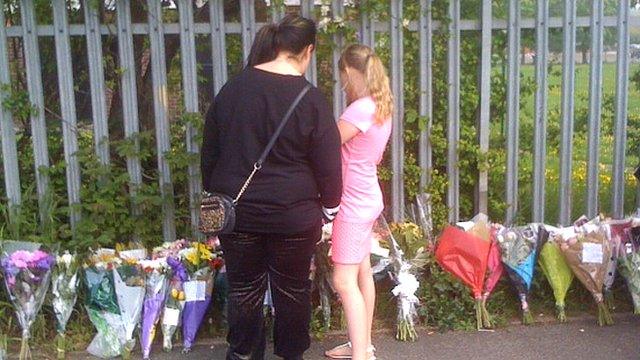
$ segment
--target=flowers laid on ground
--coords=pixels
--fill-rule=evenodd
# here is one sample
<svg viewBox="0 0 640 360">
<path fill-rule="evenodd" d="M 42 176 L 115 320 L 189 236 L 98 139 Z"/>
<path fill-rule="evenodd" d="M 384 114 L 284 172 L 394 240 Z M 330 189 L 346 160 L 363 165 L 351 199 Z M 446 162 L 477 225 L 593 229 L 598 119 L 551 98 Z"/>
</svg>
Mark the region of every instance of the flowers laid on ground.
<svg viewBox="0 0 640 360">
<path fill-rule="evenodd" d="M 78 273 L 79 263 L 76 254 L 72 254 L 66 250 L 63 255 L 57 257 L 56 265 L 53 270 L 51 285 L 52 290 L 52 304 L 56 320 L 56 330 L 58 334 L 57 351 L 59 359 L 65 359 L 65 338 L 66 326 L 77 300 L 79 279 Z"/>
<path fill-rule="evenodd" d="M 465 225 L 467 232 L 455 226 L 447 226 L 441 235 L 436 250 L 436 258 L 438 262 L 444 269 L 464 282 L 472 291 L 475 301 L 476 319 L 477 329 L 480 330 L 483 326 L 483 316 L 487 317 L 488 313 L 483 310 L 482 298 L 488 258 L 490 248 L 488 224 L 483 216 Z"/>
<path fill-rule="evenodd" d="M 148 359 L 150 355 L 151 345 L 155 337 L 156 327 L 161 315 L 164 305 L 167 292 L 168 276 L 169 276 L 166 256 L 149 260 L 141 260 L 140 264 L 146 276 L 146 287 L 143 308 L 141 335 L 140 339 L 141 343 L 143 359 Z"/>
<path fill-rule="evenodd" d="M 415 295 L 419 287 L 419 283 L 415 274 L 416 269 L 411 261 L 405 258 L 405 252 L 383 216 L 380 216 L 373 228 L 374 239 L 389 246 L 389 261 L 392 269 L 391 276 L 396 285 L 392 290 L 392 293 L 397 299 L 396 339 L 400 341 L 416 341 L 418 336 L 415 327 L 418 316 L 417 307 L 419 303 L 419 298 Z M 410 244 L 414 242 L 415 237 L 419 237 L 419 229 L 415 225 L 401 224 L 396 229 L 403 244 L 406 251 L 414 252 L 410 256 L 416 257 L 421 252 L 423 248 L 419 248 L 411 247 Z"/>
<path fill-rule="evenodd" d="M 600 326 L 607 325 L 612 325 L 613 321 L 607 307 L 604 302 L 603 289 L 605 276 L 611 257 L 611 247 L 606 226 L 590 224 L 586 224 L 579 227 L 575 234 L 562 234 L 565 240 L 561 245 L 561 249 L 566 259 L 568 264 L 580 282 L 591 292 L 598 307 L 598 323 Z"/>
<path fill-rule="evenodd" d="M 502 251 L 502 259 L 505 266 L 505 270 L 517 292 L 521 302 L 521 306 L 523 314 L 522 323 L 526 325 L 533 323 L 533 318 L 530 311 L 527 298 L 533 278 L 537 256 L 541 248 L 547 240 L 549 234 L 544 227 L 537 224 L 532 224 L 524 227 L 512 228 L 506 228 L 497 235 L 498 242 Z"/>
<path fill-rule="evenodd" d="M 497 234 L 500 230 L 501 226 L 496 224 L 491 226 L 490 237 L 490 247 L 487 262 L 487 270 L 482 297 L 483 327 L 487 328 L 491 328 L 492 326 L 489 314 L 486 307 L 486 303 L 498 282 L 502 276 L 504 269 L 501 259 L 501 252 L 500 247 L 497 241 Z"/>
<path fill-rule="evenodd" d="M 111 358 L 121 355 L 121 343 L 124 338 L 124 329 L 115 290 L 113 269 L 123 261 L 116 254 L 116 250 L 103 248 L 91 252 L 84 265 L 84 280 L 86 288 L 85 307 L 90 320 L 96 329 L 97 333 L 87 349 L 90 354 L 102 358 Z"/>
<path fill-rule="evenodd" d="M 170 269 L 171 274 L 168 283 L 167 289 L 167 294 L 163 310 L 162 323 L 161 327 L 163 335 L 163 349 L 166 351 L 171 351 L 173 347 L 172 339 L 177 329 L 181 324 L 181 320 L 182 310 L 184 306 L 185 296 L 183 289 L 183 284 L 188 278 L 187 270 L 177 254 L 167 256 L 167 263 Z"/>
<path fill-rule="evenodd" d="M 574 279 L 574 274 L 568 265 L 560 248 L 563 241 L 562 236 L 555 236 L 561 230 L 552 228 L 549 240 L 542 247 L 538 261 L 542 270 L 554 293 L 557 317 L 560 322 L 566 322 L 565 303 L 566 295 Z"/>
<path fill-rule="evenodd" d="M 184 299 L 185 300 L 182 317 L 183 352 L 189 352 L 190 351 L 198 331 L 210 304 L 213 287 L 215 271 L 219 270 L 222 266 L 222 262 L 213 251 L 212 244 L 208 244 L 197 242 L 193 242 L 191 246 L 180 251 L 179 254 L 186 269 L 188 274 L 188 280 L 183 283 Z"/>
<path fill-rule="evenodd" d="M 634 314 L 640 315 L 640 218 L 634 219 L 625 230 L 624 242 L 622 246 L 622 253 L 617 257 L 621 274 L 625 279 L 632 298 L 634 309 Z M 633 241 L 635 237 L 637 241 Z"/>
<path fill-rule="evenodd" d="M 5 241 L 3 245 L 3 252 L 0 256 L 0 268 L 3 274 L 7 292 L 12 303 L 18 320 L 22 330 L 22 342 L 19 360 L 31 358 L 31 354 L 29 346 L 30 329 L 41 307 L 50 283 L 51 271 L 55 263 L 55 255 L 41 244 L 31 242 Z"/>
<path fill-rule="evenodd" d="M 125 249 L 120 246 L 116 247 L 118 251 L 118 256 L 122 260 L 114 269 L 113 273 L 116 296 L 120 311 L 121 319 L 124 330 L 124 336 L 121 353 L 123 358 L 130 358 L 131 352 L 135 346 L 135 341 L 134 334 L 140 322 L 145 295 L 145 274 L 140 263 L 142 260 L 146 259 L 147 255 L 146 249 L 138 245 L 133 245 L 129 249 Z"/>
</svg>

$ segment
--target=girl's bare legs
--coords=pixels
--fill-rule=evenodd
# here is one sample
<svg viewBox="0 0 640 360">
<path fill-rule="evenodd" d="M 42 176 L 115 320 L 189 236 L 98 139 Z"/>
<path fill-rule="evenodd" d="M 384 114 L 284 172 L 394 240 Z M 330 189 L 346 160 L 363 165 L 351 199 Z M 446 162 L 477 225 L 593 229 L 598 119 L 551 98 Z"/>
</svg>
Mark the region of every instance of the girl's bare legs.
<svg viewBox="0 0 640 360">
<path fill-rule="evenodd" d="M 359 276 L 361 264 L 351 265 L 335 264 L 333 279 L 335 288 L 339 295 L 343 306 L 347 322 L 348 335 L 352 346 L 352 360 L 367 360 L 367 348 L 369 343 L 367 335 L 370 330 L 368 318 L 368 314 L 364 297 L 359 286 Z"/>
<path fill-rule="evenodd" d="M 363 297 L 365 305 L 367 317 L 367 350 L 372 344 L 372 326 L 375 307 L 375 288 L 370 260 L 370 256 L 366 256 L 359 266 L 358 281 L 358 285 Z"/>
</svg>

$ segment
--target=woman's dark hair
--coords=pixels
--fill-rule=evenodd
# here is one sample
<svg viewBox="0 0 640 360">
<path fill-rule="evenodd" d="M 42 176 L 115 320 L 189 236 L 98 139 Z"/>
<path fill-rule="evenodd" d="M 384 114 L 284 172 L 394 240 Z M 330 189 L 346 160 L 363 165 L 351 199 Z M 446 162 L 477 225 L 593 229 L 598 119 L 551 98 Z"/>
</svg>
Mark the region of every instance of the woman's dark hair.
<svg viewBox="0 0 640 360">
<path fill-rule="evenodd" d="M 263 26 L 256 35 L 248 59 L 247 66 L 253 66 L 274 60 L 280 52 L 286 51 L 292 54 L 296 55 L 303 51 L 308 45 L 315 45 L 316 41 L 317 29 L 316 25 L 312 20 L 296 15 L 291 14 L 284 17 L 279 23 L 275 23 Z"/>
</svg>

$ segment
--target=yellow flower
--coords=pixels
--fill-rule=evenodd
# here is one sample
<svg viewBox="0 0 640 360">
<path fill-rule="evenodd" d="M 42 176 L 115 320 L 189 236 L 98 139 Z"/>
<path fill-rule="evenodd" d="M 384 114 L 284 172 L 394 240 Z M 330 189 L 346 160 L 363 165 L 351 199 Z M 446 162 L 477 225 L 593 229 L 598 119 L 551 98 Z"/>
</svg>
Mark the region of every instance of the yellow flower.
<svg viewBox="0 0 640 360">
<path fill-rule="evenodd" d="M 198 252 L 194 250 L 195 251 L 190 251 L 186 252 L 185 256 L 186 260 L 190 262 L 192 264 L 197 266 L 199 263 L 199 259 Z"/>
<path fill-rule="evenodd" d="M 197 243 L 193 245 L 197 250 L 197 251 L 200 255 L 200 259 L 203 260 L 210 260 L 214 257 L 210 250 L 205 244 L 201 243 Z"/>
</svg>

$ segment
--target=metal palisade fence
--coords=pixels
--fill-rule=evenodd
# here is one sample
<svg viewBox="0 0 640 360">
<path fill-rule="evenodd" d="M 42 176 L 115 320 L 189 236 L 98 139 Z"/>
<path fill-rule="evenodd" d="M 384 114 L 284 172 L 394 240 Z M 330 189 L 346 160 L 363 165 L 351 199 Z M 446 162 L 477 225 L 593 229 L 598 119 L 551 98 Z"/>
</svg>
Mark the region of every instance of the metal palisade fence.
<svg viewBox="0 0 640 360">
<path fill-rule="evenodd" d="M 403 0 L 390 0 L 388 4 L 388 21 L 380 21 L 363 12 L 360 20 L 352 22 L 362 43 L 373 46 L 379 33 L 389 33 L 391 83 L 397 104 L 393 116 L 394 131 L 391 142 L 391 214 L 396 221 L 405 214 L 403 117 L 405 113 L 403 85 L 404 32 L 415 33 L 419 40 L 419 98 L 418 115 L 429 120 L 419 135 L 418 163 L 423 170 L 420 181 L 422 187 L 430 182 L 430 170 L 433 165 L 431 135 L 434 102 L 433 93 L 434 32 L 447 31 L 447 123 L 446 127 L 448 188 L 446 198 L 450 222 L 460 218 L 459 154 L 461 91 L 461 31 L 477 32 L 481 50 L 479 57 L 479 110 L 477 130 L 480 152 L 487 153 L 490 143 L 492 43 L 495 30 L 507 30 L 506 146 L 505 175 L 506 223 L 513 223 L 518 212 L 520 112 L 521 34 L 525 30 L 535 31 L 535 83 L 533 171 L 532 221 L 543 221 L 545 206 L 545 171 L 548 98 L 549 30 L 559 27 L 563 34 L 559 200 L 559 223 L 567 225 L 571 221 L 576 37 L 576 28 L 587 27 L 591 32 L 588 114 L 587 213 L 592 216 L 603 210 L 618 218 L 624 216 L 625 160 L 630 55 L 629 32 L 630 22 L 630 0 L 619 0 L 616 16 L 603 16 L 603 0 L 592 0 L 591 16 L 576 16 L 576 0 L 565 0 L 563 17 L 549 17 L 549 0 L 536 0 L 536 18 L 522 19 L 520 0 L 507 0 L 507 20 L 495 18 L 491 0 L 477 0 L 479 13 L 477 20 L 461 20 L 461 0 L 449 0 L 447 23 L 432 20 L 431 0 L 419 0 L 420 13 L 416 21 L 403 22 Z M 51 0 L 53 24 L 38 24 L 34 0 L 0 1 L 0 9 L 19 12 L 21 22 L 0 28 L 0 84 L 12 83 L 8 40 L 15 37 L 21 40 L 29 99 L 36 111 L 31 112 L 30 127 L 39 201 L 44 204 L 50 181 L 46 169 L 50 167 L 41 66 L 39 43 L 42 38 L 54 38 L 66 169 L 67 196 L 70 204 L 80 203 L 81 172 L 77 157 L 78 145 L 73 63 L 70 42 L 71 37 L 86 37 L 86 60 L 90 82 L 92 128 L 97 158 L 104 164 L 110 163 L 109 135 L 102 42 L 104 36 L 117 36 L 117 60 L 122 72 L 119 77 L 124 137 L 135 139 L 140 130 L 134 36 L 146 36 L 151 62 L 154 129 L 160 190 L 167 199 L 173 197 L 172 176 L 166 155 L 170 147 L 167 72 L 165 36 L 179 36 L 182 103 L 186 112 L 200 112 L 196 36 L 207 36 L 210 40 L 212 92 L 217 93 L 228 78 L 228 34 L 240 35 L 243 58 L 247 58 L 255 33 L 264 23 L 256 21 L 256 1 L 239 0 L 239 19 L 225 20 L 225 1 L 174 0 L 178 14 L 177 22 L 164 24 L 162 11 L 167 2 L 156 0 L 117 0 L 108 2 L 115 14 L 115 23 L 102 23 L 95 1 Z M 599 159 L 603 72 L 603 30 L 608 27 L 616 28 L 617 40 L 614 135 L 611 209 L 601 209 L 598 193 Z M 11 112 L 4 107 L 0 109 L 0 125 L 6 194 L 10 207 L 22 202 L 15 128 Z M 282 19 L 285 12 L 297 12 L 310 17 L 315 17 L 322 2 L 335 18 L 343 16 L 345 3 L 341 0 L 323 1 L 284 1 L 289 6 L 271 6 L 270 20 Z M 344 35 L 337 31 L 333 36 L 332 66 L 334 114 L 339 114 L 346 104 L 340 86 L 337 64 L 344 41 Z M 488 169 L 479 169 L 475 197 L 476 209 L 487 213 L 490 187 Z M 195 229 L 200 181 L 197 165 L 188 168 L 192 225 Z M 175 240 L 174 204 L 162 202 L 164 240 Z M 140 160 L 133 156 L 126 159 L 132 194 L 143 180 Z M 147 22 L 132 23 L 131 1 L 146 1 Z M 185 141 L 188 152 L 199 153 L 195 129 L 188 126 Z M 193 22 L 195 5 L 208 7 L 208 22 Z M 318 81 L 318 61 L 315 54 L 306 76 L 315 85 Z M 72 5 L 82 9 L 83 23 L 69 23 L 69 12 Z M 70 220 L 72 229 L 83 214 L 70 206 Z M 0 23 L 7 24 L 4 11 L 0 11 Z"/>
</svg>

